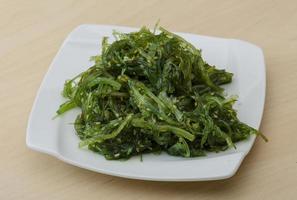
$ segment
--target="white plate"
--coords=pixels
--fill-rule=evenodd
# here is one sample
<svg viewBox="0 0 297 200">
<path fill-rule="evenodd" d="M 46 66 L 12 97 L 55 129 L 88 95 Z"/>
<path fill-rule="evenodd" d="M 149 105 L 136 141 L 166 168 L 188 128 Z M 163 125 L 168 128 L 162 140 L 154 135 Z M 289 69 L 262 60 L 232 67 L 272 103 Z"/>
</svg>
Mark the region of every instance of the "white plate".
<svg viewBox="0 0 297 200">
<path fill-rule="evenodd" d="M 117 30 L 121 32 L 131 32 L 139 29 L 116 26 L 94 25 L 81 25 L 71 32 L 64 42 L 52 63 L 40 87 L 32 109 L 28 124 L 26 142 L 29 148 L 54 156 L 70 164 L 98 172 L 111 175 L 135 179 L 162 181 L 195 181 L 224 179 L 234 175 L 244 158 L 250 150 L 255 140 L 255 135 L 247 140 L 236 144 L 237 148 L 218 153 L 208 153 L 207 157 L 189 158 L 183 158 L 170 156 L 165 153 L 158 155 L 148 154 L 143 156 L 143 163 L 137 156 L 125 161 L 108 161 L 102 156 L 91 151 L 77 148 L 79 140 L 76 135 L 72 123 L 80 110 L 73 110 L 58 118 L 52 120 L 59 105 L 65 101 L 60 95 L 63 88 L 64 81 L 74 76 L 92 66 L 89 57 L 99 53 L 102 36 L 109 36 L 112 42 L 112 30 Z M 239 40 L 210 37 L 184 33 L 177 33 L 197 47 L 202 49 L 203 57 L 207 62 L 220 68 L 224 68 L 234 73 L 234 81 L 226 87 L 228 94 L 235 94 L 240 96 L 236 106 L 240 120 L 255 128 L 259 128 L 263 110 L 265 97 L 265 67 L 263 54 L 260 48 L 252 44 Z"/>
</svg>

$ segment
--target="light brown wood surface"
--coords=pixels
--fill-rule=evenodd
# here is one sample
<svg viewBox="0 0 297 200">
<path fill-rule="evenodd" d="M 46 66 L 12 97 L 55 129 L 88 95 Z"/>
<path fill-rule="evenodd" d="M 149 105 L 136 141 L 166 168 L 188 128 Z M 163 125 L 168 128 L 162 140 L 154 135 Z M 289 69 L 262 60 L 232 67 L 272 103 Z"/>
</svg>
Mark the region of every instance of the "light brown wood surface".
<svg viewBox="0 0 297 200">
<path fill-rule="evenodd" d="M 228 1 L 199 0 L 195 1 L 162 1 L 156 0 L 148 1 L 116 1 L 112 0 L 76 1 L 71 0 L 21 1 L 0 0 L 0 142 L 0 199 L 109 199 L 138 200 L 157 199 L 198 199 L 202 200 L 221 199 L 276 199 L 293 200 L 297 199 L 297 14 L 297 0 L 283 1 L 263 0 L 241 1 L 234 0 Z M 108 176 L 74 167 L 47 155 L 29 150 L 25 144 L 26 126 L 30 110 L 38 88 L 52 60 L 64 39 L 73 28 L 84 23 L 111 24 L 138 27 L 144 25 L 152 26 L 160 18 L 161 24 L 170 30 L 246 40 L 256 44 L 263 48 L 267 67 L 267 92 L 265 108 L 261 129 L 269 139 L 269 144 L 257 139 L 252 150 L 243 163 L 236 175 L 228 180 L 205 182 L 179 183 L 139 181 Z"/>
</svg>

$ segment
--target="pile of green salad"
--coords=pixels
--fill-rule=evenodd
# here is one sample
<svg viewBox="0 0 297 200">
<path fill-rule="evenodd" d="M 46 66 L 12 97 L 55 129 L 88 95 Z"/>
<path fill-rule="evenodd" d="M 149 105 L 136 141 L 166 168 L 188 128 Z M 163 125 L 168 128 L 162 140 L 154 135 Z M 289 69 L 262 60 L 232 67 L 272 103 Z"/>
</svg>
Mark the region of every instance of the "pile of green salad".
<svg viewBox="0 0 297 200">
<path fill-rule="evenodd" d="M 143 26 L 138 32 L 126 33 L 114 32 L 115 41 L 108 44 L 108 38 L 103 38 L 101 54 L 91 58 L 95 64 L 87 70 L 78 75 L 72 79 L 65 82 L 63 96 L 68 100 L 59 107 L 57 114 L 60 115 L 78 106 L 81 110 L 74 123 L 75 130 L 81 141 L 79 145 L 104 155 L 106 159 L 126 159 L 132 156 L 151 152 L 158 153 L 164 151 L 173 156 L 190 157 L 203 156 L 207 152 L 216 152 L 223 151 L 231 147 L 235 147 L 234 143 L 248 138 L 252 134 L 263 136 L 260 132 L 239 120 L 233 107 L 236 97 L 227 97 L 221 85 L 231 83 L 233 74 L 222 69 L 218 69 L 204 61 L 201 55 L 201 51 L 182 38 L 160 27 L 157 33 Z"/>
</svg>

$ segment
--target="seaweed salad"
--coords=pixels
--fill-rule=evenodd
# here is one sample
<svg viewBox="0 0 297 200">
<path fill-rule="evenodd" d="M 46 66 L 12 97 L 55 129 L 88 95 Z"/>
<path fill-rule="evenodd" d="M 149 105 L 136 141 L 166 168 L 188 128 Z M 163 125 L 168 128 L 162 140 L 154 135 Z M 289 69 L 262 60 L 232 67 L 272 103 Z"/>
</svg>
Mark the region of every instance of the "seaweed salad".
<svg viewBox="0 0 297 200">
<path fill-rule="evenodd" d="M 68 100 L 57 109 L 58 116 L 73 108 L 79 107 L 81 111 L 73 124 L 80 141 L 79 146 L 101 154 L 108 160 L 127 159 L 135 155 L 141 155 L 145 153 L 159 153 L 163 151 L 173 156 L 190 157 L 203 156 L 207 152 L 219 152 L 235 146 L 236 142 L 247 139 L 251 134 L 259 135 L 266 139 L 260 132 L 239 120 L 233 106 L 236 101 L 236 97 L 228 97 L 221 85 L 231 83 L 233 74 L 208 64 L 201 56 L 201 50 L 195 47 L 181 37 L 160 27 L 153 30 L 143 27 L 138 32 L 124 33 L 114 32 L 115 41 L 109 44 L 107 36 L 103 38 L 100 55 L 91 57 L 94 65 L 72 79 L 66 81 L 62 95 Z"/>
</svg>

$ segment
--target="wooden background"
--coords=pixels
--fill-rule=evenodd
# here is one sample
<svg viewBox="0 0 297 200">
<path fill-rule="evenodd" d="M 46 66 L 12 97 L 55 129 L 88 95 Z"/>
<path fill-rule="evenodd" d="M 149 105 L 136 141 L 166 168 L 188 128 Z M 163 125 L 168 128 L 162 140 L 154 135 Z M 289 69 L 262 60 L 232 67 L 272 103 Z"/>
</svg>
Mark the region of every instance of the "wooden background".
<svg viewBox="0 0 297 200">
<path fill-rule="evenodd" d="M 165 199 L 198 199 L 202 200 L 221 199 L 284 199 L 289 200 L 297 199 L 297 91 L 297 1 L 291 0 L 284 1 L 262 0 L 241 1 L 233 0 L 220 1 L 206 0 L 186 1 L 154 0 L 116 1 L 112 0 L 76 1 L 72 0 L 22 1 L 0 0 L 0 154 L 0 199 L 124 199 L 128 200 Z M 244 161 L 236 175 L 228 180 L 207 182 L 177 183 L 137 181 L 113 177 L 92 172 L 66 164 L 54 158 L 28 149 L 25 145 L 25 131 L 29 113 L 39 85 L 59 47 L 69 32 L 78 25 L 85 23 L 112 24 L 138 27 L 144 25 L 152 26 L 160 17 L 162 25 L 173 31 L 187 32 L 246 40 L 256 44 L 263 48 L 267 67 L 267 94 L 264 114 L 261 129 L 271 140 L 268 144 L 258 138 L 251 152 Z"/>
</svg>

